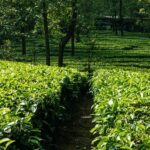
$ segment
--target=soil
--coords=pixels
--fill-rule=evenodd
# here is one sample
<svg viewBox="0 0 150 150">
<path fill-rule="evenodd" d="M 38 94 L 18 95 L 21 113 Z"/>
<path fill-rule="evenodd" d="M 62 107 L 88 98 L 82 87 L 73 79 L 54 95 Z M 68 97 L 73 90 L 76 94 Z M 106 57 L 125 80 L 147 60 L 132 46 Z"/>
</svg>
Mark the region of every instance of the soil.
<svg viewBox="0 0 150 150">
<path fill-rule="evenodd" d="M 92 103 L 92 98 L 90 98 L 89 94 L 82 95 L 80 100 L 75 107 L 75 109 L 72 117 L 72 121 L 67 125 L 62 126 L 60 130 L 59 137 L 59 145 L 58 143 L 59 148 L 57 149 L 62 150 L 91 150 L 92 135 L 91 135 L 90 131 L 92 128 L 92 118 L 91 113 L 92 113 L 91 109 Z"/>
</svg>

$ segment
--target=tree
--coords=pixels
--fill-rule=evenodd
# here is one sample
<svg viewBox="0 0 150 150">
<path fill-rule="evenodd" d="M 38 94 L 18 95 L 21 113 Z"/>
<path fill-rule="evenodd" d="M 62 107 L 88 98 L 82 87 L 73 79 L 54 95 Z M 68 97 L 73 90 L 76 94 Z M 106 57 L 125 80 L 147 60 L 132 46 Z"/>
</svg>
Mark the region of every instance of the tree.
<svg viewBox="0 0 150 150">
<path fill-rule="evenodd" d="M 72 53 L 74 53 L 74 39 L 75 29 L 77 17 L 77 9 L 76 11 L 77 0 L 72 0 L 71 3 L 71 13 L 72 15 L 69 20 L 70 20 L 68 25 L 67 26 L 66 33 L 61 39 L 59 45 L 59 50 L 58 65 L 60 67 L 64 66 L 63 65 L 64 50 L 66 45 L 71 38 L 73 38 L 72 45 L 72 49 L 73 47 Z"/>
<path fill-rule="evenodd" d="M 48 7 L 47 6 L 46 0 L 43 0 L 42 2 L 43 16 L 44 31 L 45 39 L 46 53 L 46 65 L 50 66 L 50 53 L 49 38 L 49 32 L 48 25 L 48 21 L 47 14 L 48 16 L 47 11 Z"/>
<path fill-rule="evenodd" d="M 72 36 L 71 40 L 72 50 L 72 56 L 76 55 L 75 54 L 75 35 L 77 20 L 77 0 L 73 0 L 72 5 Z"/>
<path fill-rule="evenodd" d="M 120 31 L 122 37 L 124 34 L 123 29 L 124 31 L 123 24 L 123 0 L 119 0 L 119 17 Z"/>
<path fill-rule="evenodd" d="M 18 0 L 5 0 L 7 1 L 1 0 L 1 4 L 3 9 L 0 11 L 2 24 L 1 25 L 3 30 L 1 33 L 6 39 L 11 37 L 20 37 L 22 45 L 22 54 L 25 55 L 26 55 L 26 38 L 29 34 L 31 30 L 33 30 L 35 23 L 35 19 L 36 21 L 34 14 L 34 0 L 29 1 L 23 0 L 22 1 Z M 5 36 L 6 35 L 8 36 Z M 10 34 L 10 37 L 9 36 Z"/>
<path fill-rule="evenodd" d="M 91 0 L 88 1 L 84 0 L 76 1 L 78 0 L 71 0 L 69 4 L 71 8 L 69 13 L 69 17 L 67 18 L 62 18 L 61 23 L 62 21 L 62 25 L 63 23 L 62 29 L 65 28 L 65 32 L 63 32 L 64 34 L 61 38 L 59 45 L 59 51 L 58 66 L 62 67 L 63 65 L 64 50 L 66 45 L 71 38 L 72 40 L 72 56 L 73 56 L 75 52 L 74 51 L 74 47 L 75 39 L 74 41 L 75 34 L 75 30 L 78 25 L 78 30 L 80 27 L 80 25 L 83 26 L 83 27 L 85 31 L 85 28 L 88 33 L 90 31 L 90 27 L 93 27 L 94 23 L 94 16 L 95 12 L 91 11 L 95 9 L 93 9 L 93 3 L 95 3 Z M 65 22 L 67 23 L 64 23 Z"/>
</svg>

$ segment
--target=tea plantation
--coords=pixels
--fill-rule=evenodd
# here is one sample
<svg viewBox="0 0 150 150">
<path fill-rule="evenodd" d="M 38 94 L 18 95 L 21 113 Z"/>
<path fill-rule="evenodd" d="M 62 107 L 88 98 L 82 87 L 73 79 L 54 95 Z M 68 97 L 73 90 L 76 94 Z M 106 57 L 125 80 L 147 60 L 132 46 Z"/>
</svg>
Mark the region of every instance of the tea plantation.
<svg viewBox="0 0 150 150">
<path fill-rule="evenodd" d="M 77 99 L 79 99 L 81 91 L 87 87 L 88 79 L 86 73 L 82 73 L 74 69 L 51 67 L 40 65 L 35 66 L 29 64 L 0 61 L 0 75 L 1 73 L 0 82 L 0 140 L 0 149 L 10 149 L 14 150 L 18 149 L 25 150 L 30 150 L 37 149 L 41 150 L 47 149 L 52 146 L 55 133 L 59 124 L 59 123 L 67 121 L 71 114 L 71 109 Z M 94 72 L 90 82 L 94 102 L 93 107 L 93 122 L 94 126 L 91 131 L 94 136 L 93 136 L 91 149 L 96 150 L 104 150 L 106 149 L 111 150 L 124 149 L 135 150 L 139 149 L 146 150 L 150 149 L 150 116 L 149 118 L 150 109 L 149 108 L 150 104 L 149 100 L 150 96 L 150 74 L 148 70 L 144 72 L 138 71 L 129 71 L 115 68 L 113 69 L 100 69 Z"/>
<path fill-rule="evenodd" d="M 33 59 L 32 52 L 35 41 L 36 45 L 43 44 L 40 38 L 36 41 L 34 37 L 29 43 L 29 49 L 25 60 L 20 54 L 20 46 L 15 43 L 19 47 L 14 47 L 17 53 L 11 62 L 4 61 L 0 61 L 0 115 L 0 145 L 2 150 L 6 148 L 14 150 L 18 149 L 25 150 L 31 150 L 35 149 L 44 150 L 52 149 L 61 150 L 59 146 L 63 146 L 62 150 L 74 150 L 78 149 L 81 150 L 85 149 L 89 150 L 90 142 L 92 150 L 119 150 L 117 149 L 150 150 L 150 135 L 149 100 L 150 96 L 149 47 L 150 42 L 148 37 L 139 33 L 128 33 L 123 37 L 111 35 L 113 33 L 99 32 L 91 33 L 90 37 L 82 36 L 81 42 L 76 43 L 75 57 L 70 56 L 70 43 L 67 44 L 64 55 L 64 68 L 55 67 L 57 64 L 57 55 L 58 43 L 52 41 L 51 62 L 52 67 L 48 67 L 44 65 L 45 61 L 45 55 L 43 49 L 36 47 L 39 51 L 35 56 L 35 60 Z M 63 132 L 63 135 L 60 134 L 60 138 L 65 139 L 64 146 L 59 143 L 59 133 Z M 66 127 L 67 121 L 72 121 L 73 125 Z M 16 63 L 12 61 L 26 61 L 26 63 Z M 70 68 L 78 68 L 80 71 L 75 70 Z M 75 107 L 78 102 L 79 109 Z M 89 71 L 89 76 L 85 71 Z M 83 93 L 83 91 L 88 91 L 88 93 Z M 91 113 L 90 107 L 93 108 Z M 91 135 L 89 132 L 91 128 Z"/>
<path fill-rule="evenodd" d="M 0 0 L 0 150 L 150 150 L 150 0 Z"/>
<path fill-rule="evenodd" d="M 49 145 L 53 140 L 53 135 L 55 132 L 55 128 L 60 121 L 65 121 L 68 117 L 66 113 L 69 111 L 68 109 L 76 98 L 77 98 L 81 90 L 85 84 L 86 79 L 86 75 L 77 71 L 78 70 L 64 68 L 41 66 L 35 66 L 27 64 L 1 61 L 0 66 L 1 70 L 0 71 L 0 118 L 0 149 L 6 149 L 11 143 L 10 149 L 31 150 L 39 149 L 40 150 L 44 149 L 44 145 L 48 144 L 46 142 L 47 140 Z"/>
<path fill-rule="evenodd" d="M 120 69 L 114 69 L 110 70 L 104 69 L 100 69 L 102 70 L 97 70 L 94 74 L 92 81 L 92 90 L 94 97 L 94 120 L 95 126 L 92 130 L 92 132 L 95 136 L 95 139 L 93 141 L 94 146 L 93 150 L 146 150 L 150 149 L 150 107 L 149 109 L 150 103 L 150 74 L 148 70 L 148 72 L 144 72 L 124 71 Z"/>
</svg>

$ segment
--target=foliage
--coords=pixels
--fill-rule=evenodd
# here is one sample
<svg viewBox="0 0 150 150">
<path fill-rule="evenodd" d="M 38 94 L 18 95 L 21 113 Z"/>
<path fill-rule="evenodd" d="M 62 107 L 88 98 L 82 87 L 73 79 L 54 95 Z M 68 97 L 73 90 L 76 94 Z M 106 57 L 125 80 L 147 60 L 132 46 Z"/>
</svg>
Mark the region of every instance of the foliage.
<svg viewBox="0 0 150 150">
<path fill-rule="evenodd" d="M 0 142 L 0 149 L 7 150 L 7 148 L 15 141 L 8 139 L 10 138 L 3 138 L 5 139 L 1 139 Z M 1 146 L 1 145 L 5 143 L 5 146 Z"/>
<path fill-rule="evenodd" d="M 1 70 L 0 71 L 1 76 L 0 79 L 0 126 L 0 139 L 9 138 L 15 141 L 12 145 L 11 149 L 16 149 L 22 147 L 22 150 L 25 149 L 38 149 L 42 150 L 43 146 L 40 144 L 46 140 L 45 136 L 49 138 L 49 142 L 50 144 L 53 137 L 52 134 L 55 128 L 57 120 L 66 120 L 65 116 L 66 110 L 68 106 L 73 100 L 73 96 L 71 97 L 72 93 L 76 98 L 80 92 L 80 88 L 82 84 L 85 80 L 86 76 L 76 70 L 72 69 L 67 69 L 54 67 L 38 66 L 29 65 L 21 63 L 5 62 L 1 61 L 0 66 Z M 64 95 L 62 98 L 62 91 Z M 68 99 L 69 96 L 72 99 Z M 43 138 L 43 133 L 45 133 Z"/>
<path fill-rule="evenodd" d="M 96 136 L 93 142 L 94 146 L 95 146 L 94 150 L 102 150 L 111 149 L 115 150 L 120 149 L 132 150 L 143 149 L 150 149 L 150 115 L 149 117 L 150 109 L 149 110 L 150 103 L 149 96 L 150 96 L 149 92 L 150 86 L 150 77 L 149 72 L 144 72 L 146 73 L 141 72 L 125 71 L 117 69 L 107 70 L 103 69 L 95 72 L 92 81 L 92 90 L 94 97 L 94 118 L 93 122 L 95 123 L 95 127 L 92 129 L 92 133 Z"/>
<path fill-rule="evenodd" d="M 1 5 L 0 8 L 0 17 L 1 23 L 0 21 L 0 26 L 2 30 L 1 29 L 0 35 L 1 35 L 3 39 L 7 39 L 16 38 L 16 36 L 20 36 L 25 35 L 30 31 L 33 30 L 33 27 L 35 23 L 36 18 L 35 9 L 35 4 L 34 6 L 35 1 L 33 0 L 29 1 L 21 0 L 23 1 L 15 0 L 11 1 L 7 0 L 6 1 L 2 0 L 0 2 Z"/>
<path fill-rule="evenodd" d="M 11 41 L 9 40 L 5 40 L 2 46 L 0 46 L 1 51 L 0 54 L 0 58 L 8 60 L 10 60 L 14 58 L 15 51 L 14 50 L 12 47 Z"/>
</svg>

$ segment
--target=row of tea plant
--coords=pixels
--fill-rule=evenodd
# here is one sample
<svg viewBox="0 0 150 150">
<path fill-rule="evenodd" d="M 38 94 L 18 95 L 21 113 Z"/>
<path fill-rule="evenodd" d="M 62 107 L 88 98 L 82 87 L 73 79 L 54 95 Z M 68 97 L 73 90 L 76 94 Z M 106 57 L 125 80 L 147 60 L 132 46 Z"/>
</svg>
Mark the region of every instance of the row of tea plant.
<svg viewBox="0 0 150 150">
<path fill-rule="evenodd" d="M 0 149 L 9 147 L 11 150 L 15 149 L 28 150 L 34 150 L 32 149 L 40 150 L 45 149 L 44 146 L 52 142 L 55 128 L 60 121 L 65 121 L 68 117 L 67 113 L 68 109 L 78 95 L 86 80 L 86 75 L 77 71 L 78 70 L 63 68 L 42 66 L 42 65 L 35 66 L 27 64 L 10 62 L 1 61 L 0 64 L 0 128 Z"/>
<path fill-rule="evenodd" d="M 117 150 L 121 149 L 130 150 L 146 150 L 150 149 L 150 89 L 150 73 L 146 72 L 124 71 L 120 69 L 114 69 L 110 70 L 104 69 L 100 69 L 102 70 L 97 70 L 94 74 L 92 81 L 92 90 L 94 97 L 94 106 L 93 104 L 94 112 L 94 117 L 93 122 L 95 123 L 95 127 L 92 129 L 92 133 L 96 136 L 93 142 L 94 147 L 93 150 Z"/>
</svg>

